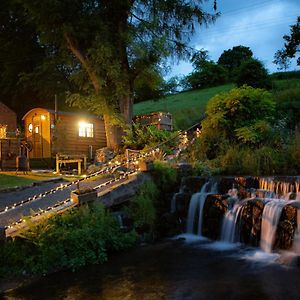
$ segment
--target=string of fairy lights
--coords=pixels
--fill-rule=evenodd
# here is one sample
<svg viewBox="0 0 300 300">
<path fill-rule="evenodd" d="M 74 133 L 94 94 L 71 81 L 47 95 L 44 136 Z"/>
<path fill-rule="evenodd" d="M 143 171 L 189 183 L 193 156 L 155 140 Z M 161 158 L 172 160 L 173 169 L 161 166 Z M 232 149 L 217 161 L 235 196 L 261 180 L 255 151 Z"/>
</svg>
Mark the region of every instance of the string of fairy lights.
<svg viewBox="0 0 300 300">
<path fill-rule="evenodd" d="M 124 162 L 115 161 L 114 163 L 110 162 L 104 165 L 102 169 L 99 171 L 93 173 L 84 177 L 71 182 L 65 184 L 61 184 L 61 185 L 55 188 L 49 190 L 43 193 L 37 194 L 19 202 L 15 203 L 10 206 L 6 206 L 5 208 L 0 209 L 0 214 L 5 213 L 18 207 L 22 206 L 31 202 L 45 197 L 48 195 L 56 193 L 56 192 L 67 188 L 73 185 L 77 185 L 78 184 L 82 181 L 89 179 L 93 177 L 105 174 L 109 174 L 113 171 L 118 167 L 128 164 L 138 162 L 139 159 L 148 157 L 149 156 L 153 154 L 160 149 L 156 149 L 146 153 L 137 155 L 136 157 L 129 159 Z"/>
<path fill-rule="evenodd" d="M 154 147 L 150 149 L 144 153 L 140 153 L 134 157 L 130 158 L 123 162 L 116 161 L 105 164 L 101 170 L 66 184 L 62 184 L 59 186 L 43 193 L 38 194 L 21 201 L 10 206 L 6 206 L 4 209 L 0 210 L 0 214 L 7 212 L 30 202 L 36 200 L 43 198 L 50 194 L 56 193 L 57 191 L 62 190 L 87 179 L 107 173 L 109 174 L 117 168 L 124 165 L 128 166 L 131 162 L 136 165 L 139 163 L 139 160 L 151 156 L 160 151 L 159 147 L 170 140 L 167 140 Z M 23 223 L 29 218 L 33 218 L 52 211 L 64 206 L 69 203 L 71 204 L 75 204 L 71 198 L 67 198 L 66 200 L 55 203 L 53 206 L 49 206 L 45 209 L 41 209 L 37 212 L 32 215 L 25 218 L 21 218 L 17 221 L 5 227 L 5 229 L 11 229 L 18 225 Z M 189 141 L 188 136 L 188 131 L 194 128 L 194 127 L 199 124 L 195 124 L 186 131 L 179 134 L 180 140 L 180 144 L 179 149 L 177 152 L 176 157 L 190 145 L 201 133 L 199 129 L 196 130 L 196 137 L 195 137 Z M 101 188 L 117 182 L 127 178 L 135 173 L 139 170 L 136 168 L 126 172 L 117 178 L 114 178 L 94 187 L 93 190 L 97 190 Z"/>
<path fill-rule="evenodd" d="M 21 218 L 17 221 L 7 226 L 5 226 L 5 230 L 10 229 L 12 229 L 18 225 L 22 224 L 22 223 L 26 222 L 26 220 L 34 218 L 42 215 L 46 213 L 49 213 L 54 210 L 57 210 L 58 208 L 65 209 L 68 203 L 70 207 L 73 203 L 75 206 L 75 204 L 72 198 L 67 198 L 66 200 L 55 203 L 53 206 L 49 206 L 45 209 L 39 209 L 39 211 L 30 216 L 27 216 L 23 218 Z M 117 178 L 112 179 L 108 181 L 94 187 L 93 190 L 97 190 L 101 188 L 109 185 L 123 180 L 123 179 L 127 179 L 130 175 L 134 175 L 138 172 L 136 170 L 132 170 L 127 172 L 126 172 Z"/>
</svg>

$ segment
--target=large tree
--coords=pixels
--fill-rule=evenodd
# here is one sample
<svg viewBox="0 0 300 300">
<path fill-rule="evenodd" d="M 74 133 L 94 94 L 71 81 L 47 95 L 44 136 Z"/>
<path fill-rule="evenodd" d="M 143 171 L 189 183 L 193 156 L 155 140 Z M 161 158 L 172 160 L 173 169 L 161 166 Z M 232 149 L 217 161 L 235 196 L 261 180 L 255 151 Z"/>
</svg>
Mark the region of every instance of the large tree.
<svg viewBox="0 0 300 300">
<path fill-rule="evenodd" d="M 232 78 L 235 76 L 235 72 L 240 66 L 243 62 L 253 57 L 253 53 L 249 47 L 244 47 L 246 46 L 238 45 L 240 46 L 235 46 L 231 49 L 225 50 L 221 55 L 218 60 L 218 64 L 222 66 L 228 70 L 229 74 Z"/>
<path fill-rule="evenodd" d="M 184 82 L 185 88 L 192 89 L 199 89 L 218 85 L 223 84 L 227 81 L 227 70 L 213 61 L 209 59 L 208 50 L 201 49 L 193 55 L 190 61 L 194 67 L 193 72 L 187 75 Z"/>
<path fill-rule="evenodd" d="M 187 43 L 199 24 L 207 24 L 213 21 L 217 15 L 206 13 L 202 8 L 202 0 L 189 1 L 171 0 L 70 0 L 59 1 L 44 0 L 14 0 L 22 4 L 37 27 L 40 41 L 43 45 L 51 46 L 54 54 L 63 58 L 65 65 L 71 68 L 70 76 L 79 88 L 79 92 L 70 94 L 69 101 L 75 105 L 88 108 L 104 116 L 107 132 L 108 146 L 115 147 L 120 143 L 120 131 L 118 126 L 111 125 L 122 122 L 126 124 L 131 124 L 134 89 L 134 84 L 140 73 L 157 65 L 166 57 L 173 55 L 182 58 L 188 54 Z M 216 0 L 213 5 L 216 11 Z"/>
<path fill-rule="evenodd" d="M 67 78 L 66 69 L 62 68 L 57 56 L 54 60 L 52 49 L 40 43 L 39 37 L 35 25 L 28 14 L 20 4 L 14 1 L 6 0 L 0 1 L 0 94 L 0 100 L 10 106 L 20 117 L 34 105 L 40 105 L 41 98 L 45 107 L 54 106 L 54 94 L 59 93 L 66 89 L 70 89 Z M 56 82 L 60 82 L 59 87 Z"/>
<path fill-rule="evenodd" d="M 284 35 L 283 38 L 285 41 L 284 48 L 280 50 L 277 51 L 275 55 L 274 63 L 278 65 L 280 69 L 285 69 L 289 66 L 290 60 L 290 59 L 294 58 L 298 56 L 297 61 L 297 65 L 299 65 L 300 67 L 300 58 L 299 54 L 300 50 L 300 16 L 298 16 L 296 24 L 291 26 L 290 35 Z"/>
</svg>

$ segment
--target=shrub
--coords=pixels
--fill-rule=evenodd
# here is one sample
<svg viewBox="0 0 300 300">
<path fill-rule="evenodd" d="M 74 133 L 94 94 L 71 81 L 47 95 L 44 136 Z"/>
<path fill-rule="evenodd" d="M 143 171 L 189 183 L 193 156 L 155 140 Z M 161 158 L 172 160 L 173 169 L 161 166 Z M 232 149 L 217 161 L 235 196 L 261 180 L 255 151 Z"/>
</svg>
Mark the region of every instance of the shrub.
<svg viewBox="0 0 300 300">
<path fill-rule="evenodd" d="M 69 211 L 62 215 L 56 215 L 37 224 L 29 224 L 30 229 L 21 233 L 19 238 L 9 242 L 0 250 L 0 274 L 3 275 L 18 273 L 42 274 L 52 270 L 67 268 L 75 269 L 88 264 L 102 263 L 107 260 L 109 251 L 115 251 L 124 249 L 133 245 L 136 240 L 136 235 L 134 232 L 128 233 L 122 233 L 116 221 L 110 214 L 105 211 L 104 207 L 99 205 L 91 208 L 85 207 L 78 209 Z"/>
<path fill-rule="evenodd" d="M 123 135 L 123 142 L 125 147 L 127 148 L 139 150 L 155 147 L 156 145 L 165 141 L 170 140 L 170 142 L 165 144 L 162 148 L 165 152 L 170 152 L 172 147 L 174 147 L 178 142 L 176 138 L 177 132 L 172 132 L 164 130 L 159 129 L 153 125 L 147 126 L 137 123 L 133 124 L 132 128 L 127 129 L 125 135 Z"/>
<path fill-rule="evenodd" d="M 284 170 L 284 159 L 281 151 L 276 150 L 272 148 L 265 146 L 254 150 L 248 147 L 231 146 L 228 150 L 225 155 L 220 158 L 220 164 L 222 168 L 223 173 L 233 175 L 253 175 L 251 176 L 260 175 L 266 175 L 283 174 Z"/>
<path fill-rule="evenodd" d="M 155 184 L 151 181 L 150 181 L 143 184 L 140 188 L 138 195 L 135 197 L 130 206 L 129 213 L 133 218 L 135 227 L 140 227 L 145 226 L 149 227 L 150 231 L 153 230 L 156 218 L 156 212 L 154 204 L 155 200 L 158 195 L 158 190 Z"/>
<path fill-rule="evenodd" d="M 154 179 L 154 181 L 160 191 L 161 192 L 165 192 L 171 189 L 171 191 L 173 187 L 177 182 L 177 172 L 175 168 L 168 164 L 160 161 L 154 161 L 152 174 Z"/>
<path fill-rule="evenodd" d="M 275 97 L 277 109 L 277 114 L 279 119 L 285 119 L 286 123 L 286 126 L 291 129 L 295 129 L 300 123 L 300 87 L 296 88 L 294 88 L 281 91 L 277 93 Z"/>
<path fill-rule="evenodd" d="M 214 139 L 214 135 L 218 136 L 222 135 L 231 142 L 239 143 L 248 142 L 249 138 L 253 142 L 262 140 L 263 136 L 261 136 L 263 123 L 264 127 L 268 126 L 267 122 L 271 122 L 274 116 L 275 108 L 275 103 L 271 93 L 261 89 L 256 89 L 246 86 L 242 86 L 244 87 L 232 89 L 231 92 L 219 94 L 212 98 L 208 103 L 206 112 L 207 116 L 205 120 L 202 123 L 202 134 L 204 138 Z M 243 138 L 243 134 L 247 134 L 249 136 Z"/>
<path fill-rule="evenodd" d="M 237 71 L 235 82 L 238 86 L 248 85 L 254 88 L 261 88 L 270 89 L 271 87 L 271 82 L 268 76 L 268 72 L 267 71 L 259 60 L 254 59 L 250 59 L 244 62 L 243 62 Z"/>
<path fill-rule="evenodd" d="M 287 161 L 289 171 L 294 174 L 299 174 L 300 170 L 300 133 L 298 132 L 297 131 L 293 137 L 292 137 L 288 146 L 287 153 L 288 159 L 288 163 Z"/>
</svg>

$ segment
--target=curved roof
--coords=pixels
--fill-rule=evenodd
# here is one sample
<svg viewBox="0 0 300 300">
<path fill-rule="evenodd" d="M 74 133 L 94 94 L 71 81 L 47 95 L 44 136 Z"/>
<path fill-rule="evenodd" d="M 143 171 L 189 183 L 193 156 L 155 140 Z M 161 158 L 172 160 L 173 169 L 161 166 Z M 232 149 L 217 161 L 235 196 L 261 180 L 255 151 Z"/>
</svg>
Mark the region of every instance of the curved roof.
<svg viewBox="0 0 300 300">
<path fill-rule="evenodd" d="M 57 114 L 60 115 L 78 116 L 93 118 L 101 119 L 101 118 L 95 115 L 88 114 L 84 113 L 76 112 L 70 112 L 58 111 Z M 31 113 L 36 110 L 42 110 L 51 114 L 55 114 L 55 110 L 42 108 L 38 107 L 32 109 L 25 114 L 22 119 L 23 120 Z"/>
</svg>

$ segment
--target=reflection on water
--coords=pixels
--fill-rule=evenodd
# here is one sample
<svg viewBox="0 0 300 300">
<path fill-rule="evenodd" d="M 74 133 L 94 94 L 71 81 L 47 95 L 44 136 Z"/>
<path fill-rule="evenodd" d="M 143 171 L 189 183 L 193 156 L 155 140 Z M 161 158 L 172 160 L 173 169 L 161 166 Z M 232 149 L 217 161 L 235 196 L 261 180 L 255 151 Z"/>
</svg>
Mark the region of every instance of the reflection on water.
<svg viewBox="0 0 300 300">
<path fill-rule="evenodd" d="M 217 251 L 206 247 L 211 243 L 206 240 L 194 241 L 190 243 L 183 242 L 182 236 L 180 240 L 171 240 L 158 244 L 139 248 L 126 253 L 113 256 L 107 264 L 85 268 L 74 273 L 68 272 L 63 272 L 49 276 L 26 288 L 4 295 L 4 299 L 86 299 L 116 299 L 157 300 L 161 299 L 180 300 L 185 299 L 192 300 L 211 299 L 215 300 L 222 299 L 264 300 L 283 299 L 298 300 L 300 292 L 300 269 L 296 267 L 283 267 L 278 264 L 257 264 L 257 258 L 264 260 L 259 254 L 253 254 L 253 260 L 244 256 L 248 250 L 239 248 L 223 249 L 218 244 Z"/>
</svg>

